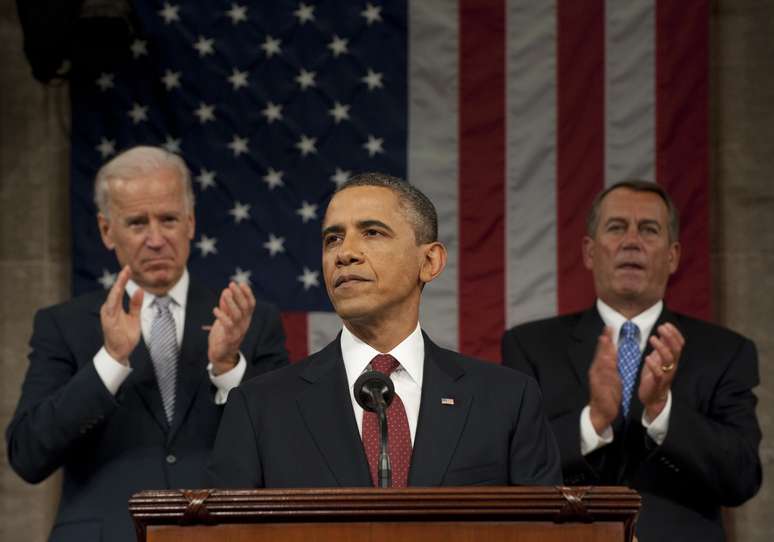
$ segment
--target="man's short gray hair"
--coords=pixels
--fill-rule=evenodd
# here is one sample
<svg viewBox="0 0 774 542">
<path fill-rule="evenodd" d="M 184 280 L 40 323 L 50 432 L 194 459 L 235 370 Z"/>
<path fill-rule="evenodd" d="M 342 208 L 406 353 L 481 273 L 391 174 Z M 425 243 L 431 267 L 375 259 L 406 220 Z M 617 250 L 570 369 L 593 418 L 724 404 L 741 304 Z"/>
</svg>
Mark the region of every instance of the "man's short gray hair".
<svg viewBox="0 0 774 542">
<path fill-rule="evenodd" d="M 600 215 L 600 209 L 602 201 L 608 194 L 614 190 L 621 188 L 625 188 L 637 192 L 649 192 L 658 195 L 664 202 L 667 208 L 668 214 L 668 225 L 669 241 L 674 242 L 679 241 L 679 232 L 680 226 L 679 213 L 671 198 L 664 188 L 655 182 L 637 179 L 629 179 L 614 184 L 601 191 L 595 198 L 588 214 L 586 224 L 588 236 L 593 238 L 598 226 Z"/>
<path fill-rule="evenodd" d="M 334 196 L 340 192 L 349 188 L 369 186 L 387 188 L 395 193 L 401 206 L 406 211 L 406 217 L 413 226 L 416 244 L 424 244 L 438 241 L 438 221 L 436 209 L 428 197 L 417 188 L 402 179 L 381 173 L 373 172 L 366 172 L 354 176 L 335 189 Z"/>
<path fill-rule="evenodd" d="M 110 181 L 114 179 L 130 180 L 149 175 L 160 170 L 168 169 L 177 172 L 183 184 L 187 210 L 192 214 L 194 206 L 194 196 L 190 173 L 185 163 L 181 157 L 162 148 L 149 146 L 135 146 L 119 154 L 103 165 L 96 174 L 94 189 L 94 200 L 98 210 L 104 217 L 109 218 L 110 190 Z"/>
</svg>

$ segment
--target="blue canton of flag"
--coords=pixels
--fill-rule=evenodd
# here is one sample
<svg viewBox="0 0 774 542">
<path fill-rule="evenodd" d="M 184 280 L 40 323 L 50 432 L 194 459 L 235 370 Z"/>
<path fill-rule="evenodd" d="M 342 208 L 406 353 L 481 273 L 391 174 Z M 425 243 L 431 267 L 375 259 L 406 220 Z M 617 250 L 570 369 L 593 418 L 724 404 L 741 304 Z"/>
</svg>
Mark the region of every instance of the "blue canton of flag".
<svg viewBox="0 0 774 542">
<path fill-rule="evenodd" d="M 136 32 L 126 57 L 104 72 L 72 80 L 72 204 L 74 287 L 75 294 L 111 285 L 119 265 L 101 243 L 93 200 L 93 179 L 99 167 L 115 153 L 138 144 L 159 145 L 183 156 L 191 170 L 196 198 L 196 233 L 188 266 L 192 274 L 217 290 L 230 280 L 249 281 L 258 297 L 274 303 L 283 311 L 330 311 L 321 275 L 320 227 L 327 201 L 338 184 L 360 171 L 381 171 L 405 178 L 407 145 L 407 18 L 405 1 L 384 3 L 340 1 L 312 2 L 257 2 L 151 1 L 135 0 Z"/>
</svg>

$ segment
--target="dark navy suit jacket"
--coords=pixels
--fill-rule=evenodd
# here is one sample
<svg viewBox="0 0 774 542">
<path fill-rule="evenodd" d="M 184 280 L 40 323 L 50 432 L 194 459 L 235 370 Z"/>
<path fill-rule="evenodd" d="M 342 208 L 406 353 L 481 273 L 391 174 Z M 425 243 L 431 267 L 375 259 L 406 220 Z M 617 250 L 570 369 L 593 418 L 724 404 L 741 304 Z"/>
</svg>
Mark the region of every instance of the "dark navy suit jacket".
<svg viewBox="0 0 774 542">
<path fill-rule="evenodd" d="M 231 392 L 217 437 L 210 468 L 213 486 L 234 488 L 257 487 L 352 487 L 372 485 L 365 453 L 355 419 L 338 338 L 321 351 L 296 364 L 246 382 Z M 409 486 L 449 486 L 479 484 L 561 484 L 558 449 L 542 408 L 539 389 L 533 379 L 493 364 L 477 361 L 438 347 L 425 336 L 426 350 L 420 408 L 409 474 Z"/>
<path fill-rule="evenodd" d="M 130 358 L 132 371 L 115 396 L 111 395 L 96 372 L 92 359 L 103 344 L 99 313 L 107 292 L 96 292 L 37 312 L 31 342 L 30 364 L 15 415 L 6 432 L 9 462 L 17 473 L 31 483 L 42 481 L 59 468 L 63 468 L 63 490 L 50 541 L 132 541 L 136 539 L 126 503 L 133 493 L 144 489 L 189 488 L 206 486 L 206 467 L 223 409 L 214 403 L 215 389 L 206 373 L 208 332 L 201 328 L 213 321 L 212 310 L 219 298 L 191 279 L 188 294 L 178 376 L 175 416 L 171 425 L 167 423 L 149 353 L 142 339 Z M 287 364 L 282 326 L 276 309 L 259 302 L 241 350 L 249 364 L 245 378 Z"/>
<path fill-rule="evenodd" d="M 594 307 L 587 311 L 520 325 L 505 333 L 503 340 L 503 363 L 537 379 L 543 393 L 549 419 L 559 444 L 565 482 L 570 485 L 628 485 L 642 493 L 643 505 L 637 527 L 639 542 L 724 540 L 720 507 L 737 505 L 754 496 L 761 484 L 761 465 L 758 453 L 761 434 L 755 413 L 756 399 L 751 389 L 759 383 L 756 348 L 751 341 L 724 328 L 664 310 L 653 329 L 668 321 L 680 330 L 686 341 L 672 385 L 672 403 L 667 437 L 660 447 L 648 435 L 641 423 L 643 408 L 635 387 L 628 419 L 620 418 L 613 423 L 614 442 L 583 457 L 580 451 L 580 413 L 589 400 L 588 373 L 604 323 Z"/>
</svg>

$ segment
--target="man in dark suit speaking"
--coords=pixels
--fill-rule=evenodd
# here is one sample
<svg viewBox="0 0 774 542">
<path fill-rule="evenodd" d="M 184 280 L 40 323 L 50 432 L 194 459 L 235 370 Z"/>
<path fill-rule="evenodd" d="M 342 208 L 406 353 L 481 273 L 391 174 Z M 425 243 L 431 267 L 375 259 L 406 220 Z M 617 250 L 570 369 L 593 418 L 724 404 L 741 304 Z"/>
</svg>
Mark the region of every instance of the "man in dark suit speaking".
<svg viewBox="0 0 774 542">
<path fill-rule="evenodd" d="M 608 188 L 598 195 L 589 214 L 583 246 L 584 264 L 592 271 L 598 302 L 586 311 L 517 326 L 503 336 L 503 363 L 536 378 L 542 389 L 551 424 L 559 444 L 565 482 L 575 485 L 626 484 L 642 493 L 643 505 L 637 528 L 640 542 L 724 540 L 720 506 L 735 506 L 754 496 L 761 484 L 761 466 L 757 450 L 762 436 L 755 415 L 756 399 L 751 390 L 758 382 L 757 354 L 752 342 L 726 329 L 672 312 L 664 306 L 663 299 L 669 276 L 678 268 L 680 254 L 678 213 L 668 195 L 657 183 L 629 181 Z"/>
<path fill-rule="evenodd" d="M 141 489 L 196 487 L 205 485 L 206 465 L 228 391 L 249 376 L 286 364 L 283 332 L 277 311 L 255 300 L 248 286 L 231 283 L 218 297 L 189 277 L 186 267 L 194 231 L 193 196 L 189 172 L 181 158 L 156 147 L 134 147 L 111 160 L 97 173 L 95 192 L 100 230 L 105 245 L 115 252 L 122 269 L 110 291 L 88 294 L 37 313 L 31 340 L 30 364 L 16 412 L 6 434 L 10 465 L 27 481 L 35 483 L 63 468 L 63 490 L 50 541 L 130 541 L 136 539 L 126 504 L 130 496 Z"/>
<path fill-rule="evenodd" d="M 379 442 L 373 413 L 364 412 L 353 398 L 353 383 L 366 368 L 389 374 L 397 394 L 388 410 L 392 487 L 485 484 L 560 484 L 558 449 L 544 415 L 536 383 L 532 379 L 499 366 L 470 359 L 435 345 L 420 329 L 419 318 L 421 289 L 441 273 L 446 263 L 446 249 L 437 239 L 437 215 L 431 202 L 412 185 L 382 174 L 363 174 L 352 179 L 337 189 L 325 213 L 322 234 L 322 266 L 327 292 L 344 325 L 339 337 L 319 352 L 291 366 L 245 383 L 231 392 L 218 435 L 210 468 L 215 487 L 346 487 L 375 485 Z"/>
</svg>

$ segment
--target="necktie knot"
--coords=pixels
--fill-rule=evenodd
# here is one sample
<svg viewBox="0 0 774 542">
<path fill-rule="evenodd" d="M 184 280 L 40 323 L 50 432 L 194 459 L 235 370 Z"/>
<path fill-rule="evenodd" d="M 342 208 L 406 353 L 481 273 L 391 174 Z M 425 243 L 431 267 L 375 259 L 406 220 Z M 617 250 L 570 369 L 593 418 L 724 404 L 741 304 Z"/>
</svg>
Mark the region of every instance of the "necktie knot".
<svg viewBox="0 0 774 542">
<path fill-rule="evenodd" d="M 372 359 L 371 364 L 371 368 L 376 371 L 383 373 L 388 376 L 400 365 L 397 359 L 388 354 L 379 354 Z"/>
<path fill-rule="evenodd" d="M 639 340 L 639 329 L 637 325 L 630 321 L 626 321 L 622 326 L 620 334 L 620 337 L 625 340 Z"/>
<path fill-rule="evenodd" d="M 163 296 L 155 298 L 155 304 L 157 308 L 159 313 L 163 313 L 169 310 L 170 304 L 172 300 L 170 296 Z"/>
</svg>

